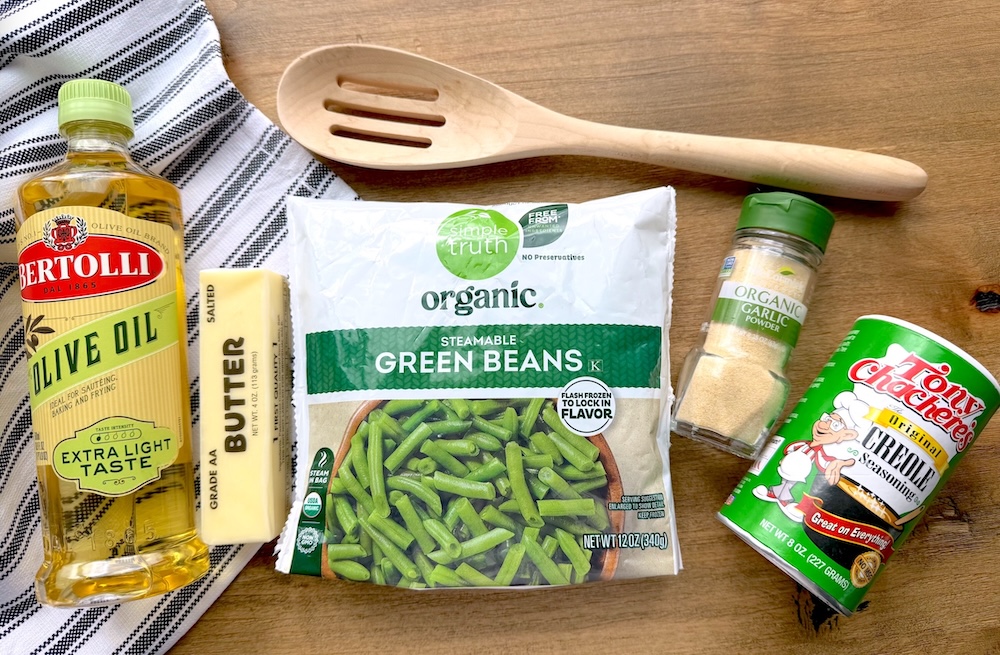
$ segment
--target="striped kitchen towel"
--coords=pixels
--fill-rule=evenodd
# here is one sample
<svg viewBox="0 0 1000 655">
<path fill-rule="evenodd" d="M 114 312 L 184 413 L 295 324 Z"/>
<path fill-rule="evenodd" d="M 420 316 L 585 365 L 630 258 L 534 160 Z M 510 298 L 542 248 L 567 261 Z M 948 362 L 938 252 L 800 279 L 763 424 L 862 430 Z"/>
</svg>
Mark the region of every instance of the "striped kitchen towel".
<svg viewBox="0 0 1000 655">
<path fill-rule="evenodd" d="M 58 162 L 66 148 L 56 128 L 56 99 L 59 86 L 67 80 L 84 77 L 104 78 L 123 84 L 132 94 L 137 129 L 131 148 L 139 163 L 165 176 L 181 189 L 186 221 L 187 324 L 195 434 L 197 440 L 198 357 L 198 270 L 215 267 L 266 267 L 282 272 L 287 269 L 285 199 L 289 195 L 334 198 L 356 198 L 351 189 L 251 106 L 229 80 L 222 65 L 219 34 L 202 0 L 0 0 L 0 415 L 7 419 L 0 431 L 0 655 L 37 653 L 112 654 L 165 653 L 210 605 L 255 553 L 258 546 L 213 547 L 210 573 L 200 581 L 172 593 L 148 600 L 70 611 L 39 606 L 32 583 L 42 558 L 39 506 L 29 408 L 16 261 L 13 203 L 16 187 L 25 178 Z"/>
</svg>

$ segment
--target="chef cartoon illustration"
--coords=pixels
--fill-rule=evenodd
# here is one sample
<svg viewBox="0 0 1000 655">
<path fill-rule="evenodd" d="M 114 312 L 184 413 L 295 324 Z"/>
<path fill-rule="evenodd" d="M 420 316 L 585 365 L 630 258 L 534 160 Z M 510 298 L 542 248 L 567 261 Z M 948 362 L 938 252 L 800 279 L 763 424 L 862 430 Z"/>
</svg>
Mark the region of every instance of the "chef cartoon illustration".
<svg viewBox="0 0 1000 655">
<path fill-rule="evenodd" d="M 836 444 L 857 439 L 859 434 L 858 427 L 864 428 L 868 422 L 866 418 L 870 406 L 856 397 L 854 393 L 845 391 L 835 397 L 833 411 L 825 413 L 812 425 L 812 441 L 797 441 L 788 445 L 777 470 L 782 482 L 770 487 L 759 485 L 753 489 L 754 495 L 761 500 L 777 503 L 785 515 L 792 520 L 802 522 L 803 512 L 797 506 L 798 501 L 791 492 L 795 485 L 806 481 L 814 465 L 830 485 L 837 485 L 841 476 L 841 469 L 855 464 L 855 459 L 839 457 L 842 448 L 835 448 Z"/>
</svg>

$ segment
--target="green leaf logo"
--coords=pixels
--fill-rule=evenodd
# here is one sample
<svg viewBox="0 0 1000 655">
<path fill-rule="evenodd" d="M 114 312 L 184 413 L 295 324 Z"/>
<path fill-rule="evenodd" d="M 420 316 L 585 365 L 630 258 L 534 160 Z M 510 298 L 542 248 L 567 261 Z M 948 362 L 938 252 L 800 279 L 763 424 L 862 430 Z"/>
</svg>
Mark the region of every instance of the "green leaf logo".
<svg viewBox="0 0 1000 655">
<path fill-rule="evenodd" d="M 564 204 L 537 207 L 526 213 L 520 220 L 520 224 L 524 233 L 524 248 L 530 248 L 541 247 L 552 243 L 562 236 L 566 229 L 569 216 L 568 206 Z"/>
<path fill-rule="evenodd" d="M 467 280 L 481 280 L 490 278 L 505 270 L 515 258 L 520 244 L 520 233 L 517 225 L 499 212 L 489 209 L 470 208 L 459 211 L 449 216 L 441 223 L 438 230 L 437 255 L 443 266 L 454 275 Z"/>
</svg>

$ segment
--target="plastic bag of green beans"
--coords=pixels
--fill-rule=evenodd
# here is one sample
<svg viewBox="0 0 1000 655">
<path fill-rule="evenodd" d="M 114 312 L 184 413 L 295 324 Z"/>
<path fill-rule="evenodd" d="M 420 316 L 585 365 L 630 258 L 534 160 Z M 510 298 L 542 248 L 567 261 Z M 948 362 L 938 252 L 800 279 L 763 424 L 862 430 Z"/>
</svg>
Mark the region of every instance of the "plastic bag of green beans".
<svg viewBox="0 0 1000 655">
<path fill-rule="evenodd" d="M 515 203 L 491 208 L 456 204 L 350 202 L 289 198 L 289 211 L 298 476 L 295 503 L 278 545 L 277 570 L 411 588 L 544 586 L 674 574 L 680 569 L 668 461 L 670 392 L 667 355 L 675 223 L 674 190 L 662 188 L 582 203 Z"/>
</svg>

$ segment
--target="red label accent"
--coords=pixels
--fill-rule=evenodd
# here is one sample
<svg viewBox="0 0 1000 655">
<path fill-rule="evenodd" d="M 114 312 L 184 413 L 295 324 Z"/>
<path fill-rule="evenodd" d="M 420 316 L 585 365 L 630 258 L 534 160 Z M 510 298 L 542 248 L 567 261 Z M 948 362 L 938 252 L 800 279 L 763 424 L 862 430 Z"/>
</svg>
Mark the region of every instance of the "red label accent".
<svg viewBox="0 0 1000 655">
<path fill-rule="evenodd" d="M 823 500 L 804 494 L 802 499 L 797 506 L 804 514 L 804 520 L 811 529 L 830 538 L 863 546 L 879 552 L 884 562 L 894 553 L 893 546 L 894 540 L 893 536 L 881 528 L 843 518 L 832 514 L 822 509 Z"/>
<path fill-rule="evenodd" d="M 924 419 L 937 425 L 946 431 L 957 445 L 957 451 L 962 452 L 974 438 L 977 419 L 986 407 L 985 403 L 960 384 L 950 381 L 947 376 L 952 370 L 948 363 L 932 364 L 914 353 L 910 353 L 905 360 L 897 364 L 886 364 L 875 358 L 866 358 L 855 362 L 849 369 L 848 376 L 851 381 L 862 384 L 898 400 L 917 413 Z"/>
<path fill-rule="evenodd" d="M 138 288 L 155 281 L 164 271 L 165 263 L 159 252 L 146 244 L 124 237 L 91 234 L 81 240 L 75 232 L 76 226 L 58 225 L 46 234 L 44 239 L 31 244 L 20 253 L 18 266 L 22 300 L 37 302 L 58 301 L 111 294 Z"/>
</svg>

